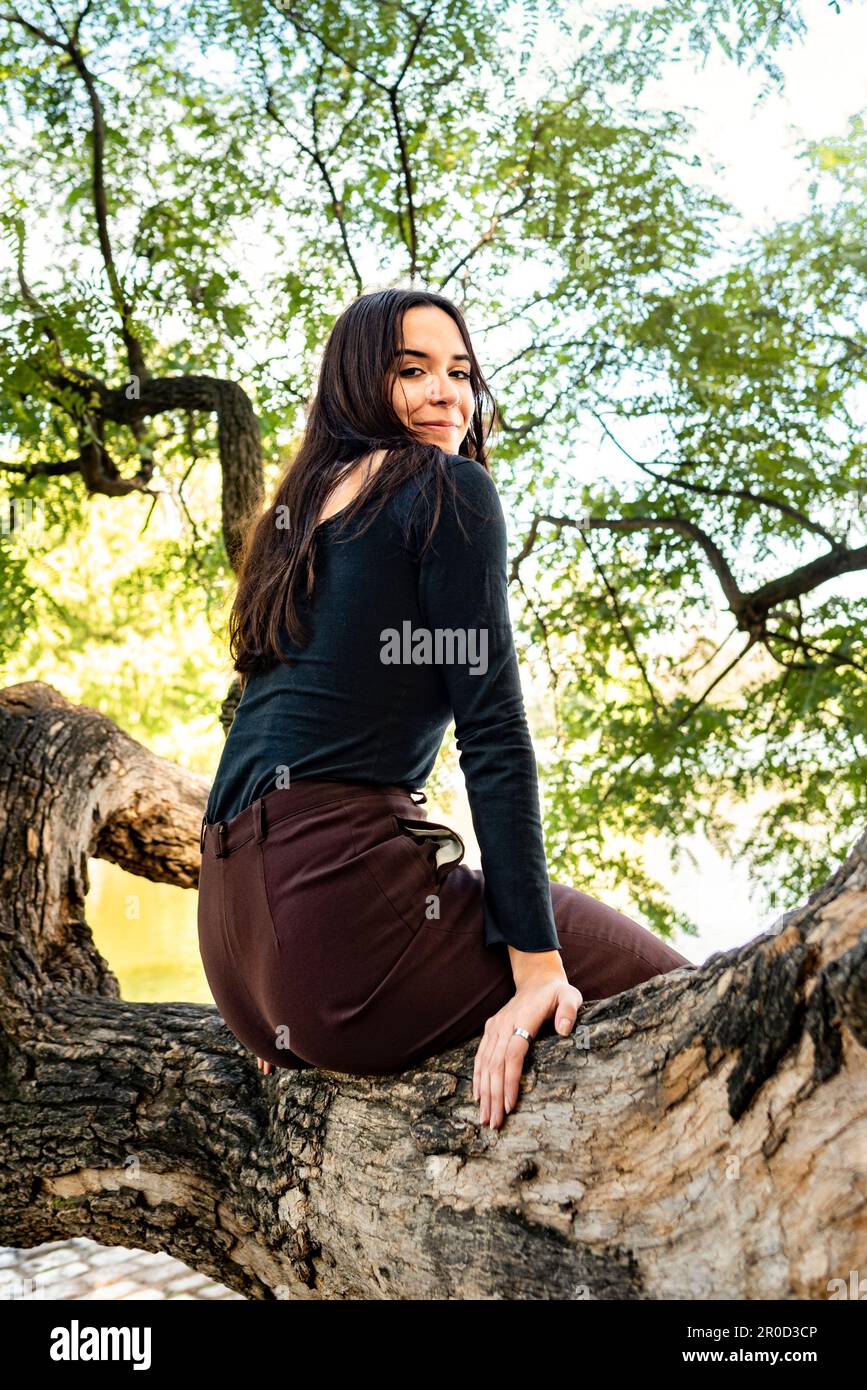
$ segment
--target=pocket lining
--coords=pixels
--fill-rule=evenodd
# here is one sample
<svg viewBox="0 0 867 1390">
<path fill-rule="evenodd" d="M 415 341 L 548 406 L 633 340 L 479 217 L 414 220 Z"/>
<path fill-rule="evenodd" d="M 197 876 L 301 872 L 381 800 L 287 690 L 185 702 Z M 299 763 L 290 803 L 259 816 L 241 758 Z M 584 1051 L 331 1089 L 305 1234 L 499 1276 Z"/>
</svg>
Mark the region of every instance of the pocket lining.
<svg viewBox="0 0 867 1390">
<path fill-rule="evenodd" d="M 461 836 L 451 827 L 445 824 L 426 820 L 420 822 L 393 813 L 392 819 L 399 835 L 407 841 L 429 869 L 433 866 L 435 877 L 439 877 L 439 870 L 461 863 L 465 853 L 465 844 Z M 445 843 L 438 844 L 433 865 L 421 846 L 424 840 L 436 841 L 441 838 Z M 443 851 L 448 849 L 448 840 L 460 846 L 460 852 L 447 858 L 441 858 Z"/>
</svg>

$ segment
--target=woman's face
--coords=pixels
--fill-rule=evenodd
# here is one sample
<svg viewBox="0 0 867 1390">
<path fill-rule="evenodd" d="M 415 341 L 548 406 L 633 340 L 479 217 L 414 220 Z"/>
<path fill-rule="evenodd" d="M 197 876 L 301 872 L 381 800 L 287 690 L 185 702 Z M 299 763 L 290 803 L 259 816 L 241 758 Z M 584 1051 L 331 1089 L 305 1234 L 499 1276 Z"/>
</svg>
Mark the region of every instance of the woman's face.
<svg viewBox="0 0 867 1390">
<path fill-rule="evenodd" d="M 403 318 L 404 351 L 396 363 L 396 376 L 392 391 L 392 404 L 403 423 L 426 442 L 438 444 L 446 453 L 457 454 L 470 426 L 475 405 L 469 377 L 469 359 L 458 326 L 449 314 L 433 305 L 416 305 L 406 311 Z"/>
</svg>

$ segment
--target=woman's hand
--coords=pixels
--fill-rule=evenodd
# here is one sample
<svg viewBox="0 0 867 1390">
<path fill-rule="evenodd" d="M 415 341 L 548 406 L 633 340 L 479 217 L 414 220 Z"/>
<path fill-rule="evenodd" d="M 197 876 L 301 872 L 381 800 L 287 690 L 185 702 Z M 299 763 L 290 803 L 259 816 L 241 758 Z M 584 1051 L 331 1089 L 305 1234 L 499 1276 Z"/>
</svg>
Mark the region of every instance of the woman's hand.
<svg viewBox="0 0 867 1390">
<path fill-rule="evenodd" d="M 516 1103 L 523 1063 L 530 1045 L 526 1039 L 514 1032 L 516 1025 L 525 1028 L 534 1039 L 543 1022 L 554 1015 L 556 1032 L 565 1036 L 571 1031 L 583 1002 L 581 991 L 568 983 L 559 952 L 528 953 L 518 952 L 510 947 L 516 981 L 516 992 L 506 1005 L 487 1021 L 482 1042 L 476 1054 L 473 1081 L 474 1098 L 480 1105 L 480 1121 L 498 1129 Z M 516 958 L 521 961 L 520 968 L 515 967 Z"/>
<path fill-rule="evenodd" d="M 269 1075 L 273 1069 L 273 1067 L 271 1063 L 257 1057 L 257 1068 L 263 1071 L 265 1075 Z"/>
</svg>

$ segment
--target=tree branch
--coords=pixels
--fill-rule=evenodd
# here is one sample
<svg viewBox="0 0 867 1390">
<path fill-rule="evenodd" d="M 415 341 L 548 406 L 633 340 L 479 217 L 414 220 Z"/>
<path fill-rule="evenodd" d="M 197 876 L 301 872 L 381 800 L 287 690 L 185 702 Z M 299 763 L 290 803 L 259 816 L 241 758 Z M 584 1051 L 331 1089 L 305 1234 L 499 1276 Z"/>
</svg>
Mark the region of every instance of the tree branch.
<svg viewBox="0 0 867 1390">
<path fill-rule="evenodd" d="M 277 110 L 273 95 L 273 89 L 266 79 L 265 84 L 266 98 L 265 111 L 280 128 L 316 166 L 327 188 L 331 202 L 331 207 L 337 221 L 344 250 L 356 287 L 356 291 L 359 295 L 363 289 L 363 281 L 350 246 L 343 203 L 338 195 L 323 155 L 319 150 L 318 128 L 315 99 L 315 94 L 312 111 L 314 142 L 312 149 L 307 146 L 295 132 L 291 131 Z"/>
<path fill-rule="evenodd" d="M 142 345 L 131 329 L 132 307 L 128 301 L 117 271 L 108 226 L 107 200 L 105 186 L 105 128 L 104 115 L 95 80 L 86 63 L 78 41 L 80 26 L 89 8 L 89 3 L 79 14 L 71 37 L 65 32 L 61 40 L 27 21 L 16 11 L 0 17 L 18 24 L 47 44 L 65 51 L 86 89 L 91 109 L 92 163 L 92 186 L 98 241 L 114 304 L 120 316 L 121 333 L 131 374 L 144 381 L 148 375 Z"/>
<path fill-rule="evenodd" d="M 833 548 L 844 548 L 843 543 L 838 540 L 820 524 L 813 522 L 803 513 L 789 504 L 763 493 L 754 492 L 749 489 L 716 487 L 669 476 L 661 477 L 653 471 L 653 467 L 635 458 L 615 437 L 597 411 L 590 411 L 604 431 L 624 456 L 655 481 L 661 482 L 666 486 L 677 486 L 697 494 L 731 499 L 736 498 L 750 501 L 781 513 L 797 521 L 807 530 L 821 536 Z M 666 461 L 655 461 L 655 466 L 677 467 L 684 466 L 676 460 Z"/>
<path fill-rule="evenodd" d="M 539 520 L 561 527 L 592 528 L 623 532 L 658 529 L 673 530 L 697 542 L 705 552 L 717 576 L 730 607 L 737 616 L 748 599 L 740 589 L 721 551 L 714 541 L 692 521 L 681 517 L 636 517 L 613 519 L 589 517 L 580 523 L 569 517 L 541 514 Z"/>
<path fill-rule="evenodd" d="M 653 718 L 658 724 L 661 706 L 635 642 L 624 618 L 617 594 L 610 582 L 601 563 L 596 556 L 585 533 L 582 532 L 585 546 L 593 564 L 604 585 L 612 604 L 619 625 L 629 648 L 638 667 L 652 703 Z"/>
<path fill-rule="evenodd" d="M 470 259 L 493 240 L 496 231 L 503 221 L 517 213 L 531 201 L 534 192 L 531 182 L 535 161 L 538 153 L 540 138 L 548 125 L 583 97 L 589 89 L 589 84 L 582 84 L 561 104 L 539 116 L 534 125 L 526 159 L 522 167 L 505 184 L 497 201 L 520 182 L 526 182 L 526 188 L 520 199 L 511 207 L 502 212 L 494 211 L 488 226 L 468 252 L 455 263 L 438 285 L 440 291 L 466 266 Z"/>
<path fill-rule="evenodd" d="M 52 688 L 34 682 L 0 691 L 0 744 L 17 752 L 0 763 L 4 831 L 0 839 L 0 958 L 3 1058 L 0 1079 L 0 1236 L 6 1245 L 27 1247 L 86 1234 L 100 1243 L 166 1251 L 253 1300 L 332 1300 L 365 1298 L 820 1299 L 828 1296 L 828 1273 L 847 1275 L 861 1230 L 851 1162 L 864 1122 L 862 1056 L 867 1037 L 867 833 L 828 879 L 766 932 L 691 969 L 677 970 L 583 1007 L 573 1039 L 540 1032 L 528 1054 L 519 1103 L 496 1139 L 479 1123 L 471 1092 L 476 1037 L 393 1075 L 283 1069 L 266 1082 L 212 1004 L 128 1002 L 95 944 L 84 912 L 90 857 L 104 858 L 145 879 L 195 888 L 200 862 L 198 830 L 208 781 L 154 756 L 95 709 L 72 705 Z M 803 1202 L 805 1160 L 817 1147 L 843 1155 L 816 1174 L 812 1202 Z M 734 1207 L 725 1182 L 711 1180 L 728 1163 L 740 1170 L 744 1200 Z M 786 1245 L 779 1258 L 768 1257 L 784 1219 Z"/>
</svg>

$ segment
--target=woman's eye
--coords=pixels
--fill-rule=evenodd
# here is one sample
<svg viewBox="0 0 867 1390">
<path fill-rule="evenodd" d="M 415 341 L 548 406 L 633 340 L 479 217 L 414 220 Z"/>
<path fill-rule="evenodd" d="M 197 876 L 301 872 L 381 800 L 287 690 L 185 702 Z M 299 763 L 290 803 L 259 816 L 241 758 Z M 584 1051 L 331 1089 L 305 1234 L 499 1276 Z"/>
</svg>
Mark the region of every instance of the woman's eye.
<svg viewBox="0 0 867 1390">
<path fill-rule="evenodd" d="M 403 377 L 407 376 L 411 372 L 418 372 L 422 370 L 417 367 L 411 367 L 401 371 L 400 375 Z M 456 373 L 452 373 L 452 376 L 456 374 L 465 379 L 470 380 L 470 373 L 461 369 L 457 369 Z"/>
</svg>

